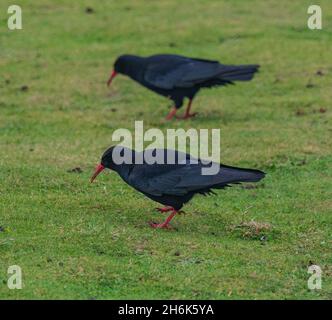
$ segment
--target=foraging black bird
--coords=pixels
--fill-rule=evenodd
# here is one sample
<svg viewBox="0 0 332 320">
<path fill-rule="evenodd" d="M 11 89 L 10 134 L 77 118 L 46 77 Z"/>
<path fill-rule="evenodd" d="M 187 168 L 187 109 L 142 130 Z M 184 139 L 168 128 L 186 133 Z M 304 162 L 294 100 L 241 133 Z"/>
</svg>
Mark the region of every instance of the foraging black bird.
<svg viewBox="0 0 332 320">
<path fill-rule="evenodd" d="M 224 65 L 216 61 L 192 58 L 177 55 L 165 54 L 161 54 L 148 57 L 141 57 L 133 55 L 122 55 L 118 57 L 114 64 L 114 68 L 107 83 L 110 85 L 115 76 L 119 73 L 128 76 L 145 87 L 159 94 L 169 98 L 174 101 L 174 106 L 166 118 L 168 120 L 172 119 L 176 112 L 183 104 L 183 100 L 187 97 L 189 101 L 186 111 L 182 119 L 186 119 L 195 116 L 197 113 L 190 113 L 192 102 L 195 96 L 201 88 L 209 88 L 215 86 L 224 86 L 230 84 L 234 84 L 234 81 L 250 81 L 259 68 L 259 65 Z"/>
<path fill-rule="evenodd" d="M 154 228 L 168 228 L 171 220 L 182 207 L 186 203 L 196 194 L 200 194 L 205 195 L 213 193 L 212 189 L 222 189 L 236 183 L 247 182 L 257 182 L 266 176 L 264 172 L 258 170 L 238 168 L 214 163 L 217 166 L 216 175 L 202 175 L 202 168 L 206 168 L 211 166 L 211 164 L 204 163 L 199 159 L 194 158 L 187 154 L 172 150 L 158 149 L 146 150 L 142 152 L 138 152 L 121 146 L 116 147 L 112 146 L 104 152 L 100 162 L 91 178 L 91 182 L 106 168 L 116 171 L 125 182 L 149 198 L 166 206 L 165 208 L 156 208 L 162 212 L 172 212 L 163 223 L 149 223 Z M 155 158 L 158 153 L 160 162 L 152 163 L 149 159 Z M 127 160 L 120 164 L 121 161 L 116 160 L 119 154 Z M 174 155 L 174 159 L 173 163 L 166 163 L 172 153 Z"/>
</svg>

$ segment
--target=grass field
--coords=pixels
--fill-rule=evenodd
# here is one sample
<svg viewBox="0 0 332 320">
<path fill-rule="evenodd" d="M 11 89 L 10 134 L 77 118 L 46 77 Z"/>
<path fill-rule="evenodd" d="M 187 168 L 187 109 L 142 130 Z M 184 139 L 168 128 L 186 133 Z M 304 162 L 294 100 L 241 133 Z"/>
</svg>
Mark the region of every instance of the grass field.
<svg viewBox="0 0 332 320">
<path fill-rule="evenodd" d="M 7 30 L 7 7 L 13 2 L 2 0 L 0 7 L 0 299 L 104 299 L 332 299 L 332 168 L 332 50 L 332 1 L 319 1 L 323 11 L 323 30 L 310 31 L 307 27 L 307 9 L 311 1 L 302 0 L 202 1 L 59 1 L 43 0 L 14 2 L 23 8 L 23 31 Z M 221 128 L 222 162 L 230 165 L 257 168 L 267 172 L 266 178 L 255 188 L 232 187 L 213 197 L 197 196 L 172 223 L 176 230 L 152 230 L 147 221 L 161 221 L 165 218 L 155 211 L 156 204 L 131 189 L 114 173 L 102 174 L 94 185 L 89 184 L 89 178 L 102 153 L 111 143 L 112 132 L 118 128 L 133 129 L 135 120 L 144 120 L 145 128 Z M 118 76 L 110 90 L 105 85 L 115 58 L 124 52 L 145 55 L 157 53 L 174 53 L 217 60 L 232 64 L 260 63 L 262 69 L 252 82 L 228 87 L 201 91 L 194 102 L 193 111 L 199 111 L 199 117 L 185 122 L 164 122 L 170 102 L 124 77 Z M 7 286 L 7 267 L 19 264 L 23 273 L 23 290 L 9 290 Z M 307 288 L 308 268 L 312 264 L 318 264 L 323 272 L 321 290 L 312 291 Z"/>
</svg>

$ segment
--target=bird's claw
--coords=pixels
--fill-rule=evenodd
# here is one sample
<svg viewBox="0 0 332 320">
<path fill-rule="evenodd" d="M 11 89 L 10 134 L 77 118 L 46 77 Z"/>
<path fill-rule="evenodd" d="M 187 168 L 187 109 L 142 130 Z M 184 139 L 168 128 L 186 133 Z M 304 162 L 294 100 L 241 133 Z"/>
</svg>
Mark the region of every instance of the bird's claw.
<svg viewBox="0 0 332 320">
<path fill-rule="evenodd" d="M 165 120 L 168 121 L 172 119 L 174 117 L 176 117 L 177 108 L 175 107 L 173 107 L 170 111 L 168 115 L 166 116 Z"/>
<path fill-rule="evenodd" d="M 165 121 L 169 121 L 172 120 L 173 117 L 171 116 L 167 116 L 166 118 L 165 116 Z M 177 118 L 177 117 L 176 116 L 176 118 Z"/>
</svg>

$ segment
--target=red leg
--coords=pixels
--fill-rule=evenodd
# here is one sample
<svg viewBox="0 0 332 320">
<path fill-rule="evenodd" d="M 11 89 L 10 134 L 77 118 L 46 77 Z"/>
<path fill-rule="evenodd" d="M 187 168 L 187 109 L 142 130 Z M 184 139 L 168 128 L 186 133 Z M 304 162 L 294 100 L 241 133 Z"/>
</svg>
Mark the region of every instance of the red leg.
<svg viewBox="0 0 332 320">
<path fill-rule="evenodd" d="M 171 120 L 173 118 L 177 111 L 177 108 L 175 107 L 173 107 L 170 111 L 166 118 L 166 120 Z"/>
<path fill-rule="evenodd" d="M 158 209 L 158 211 L 163 213 L 171 211 L 173 211 L 173 208 L 171 207 L 165 206 L 167 207 L 160 208 L 156 208 L 157 211 Z"/>
<path fill-rule="evenodd" d="M 182 117 L 179 117 L 179 119 L 187 119 L 193 117 L 194 117 L 198 114 L 196 113 L 192 113 L 191 115 L 190 111 L 192 103 L 192 101 L 194 100 L 190 99 L 187 106 L 185 113 Z"/>
<path fill-rule="evenodd" d="M 164 228 L 168 229 L 170 228 L 169 223 L 177 213 L 177 211 L 173 208 L 172 207 L 172 212 L 163 223 L 159 223 L 161 224 L 151 222 L 150 225 L 153 228 Z"/>
</svg>

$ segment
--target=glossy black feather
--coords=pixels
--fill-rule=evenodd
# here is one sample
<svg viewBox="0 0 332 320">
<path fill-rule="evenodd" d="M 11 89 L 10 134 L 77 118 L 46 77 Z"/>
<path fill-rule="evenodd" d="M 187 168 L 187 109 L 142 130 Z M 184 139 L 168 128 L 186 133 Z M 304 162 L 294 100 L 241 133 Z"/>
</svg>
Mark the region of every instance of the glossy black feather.
<svg viewBox="0 0 332 320">
<path fill-rule="evenodd" d="M 168 97 L 174 101 L 176 107 L 181 107 L 185 97 L 192 99 L 201 88 L 206 88 L 231 84 L 235 81 L 250 81 L 259 68 L 259 65 L 241 65 L 237 66 L 231 65 L 224 65 L 216 61 L 185 57 L 177 55 L 163 54 L 147 57 L 141 57 L 130 55 L 124 55 L 119 57 L 114 65 L 116 71 L 127 75 L 145 87 L 161 95 Z"/>
<path fill-rule="evenodd" d="M 104 166 L 116 171 L 124 181 L 145 195 L 154 200 L 165 205 L 171 206 L 178 210 L 196 194 L 208 194 L 212 192 L 212 189 L 221 189 L 235 183 L 246 182 L 256 182 L 262 179 L 266 175 L 261 171 L 257 170 L 232 167 L 220 164 L 218 173 L 214 175 L 202 175 L 202 168 L 210 167 L 211 164 L 203 163 L 200 159 L 196 159 L 187 154 L 174 151 L 159 149 L 154 149 L 152 155 L 159 153 L 165 164 L 149 164 L 145 161 L 141 164 L 124 164 L 116 165 L 112 159 L 114 147 L 111 147 L 104 155 L 101 162 Z M 175 152 L 175 161 L 182 160 L 182 163 L 166 164 L 167 152 Z M 139 159 L 141 154 L 130 150 L 129 154 L 135 156 Z M 147 152 L 151 153 L 151 149 L 143 152 L 143 157 Z"/>
</svg>

